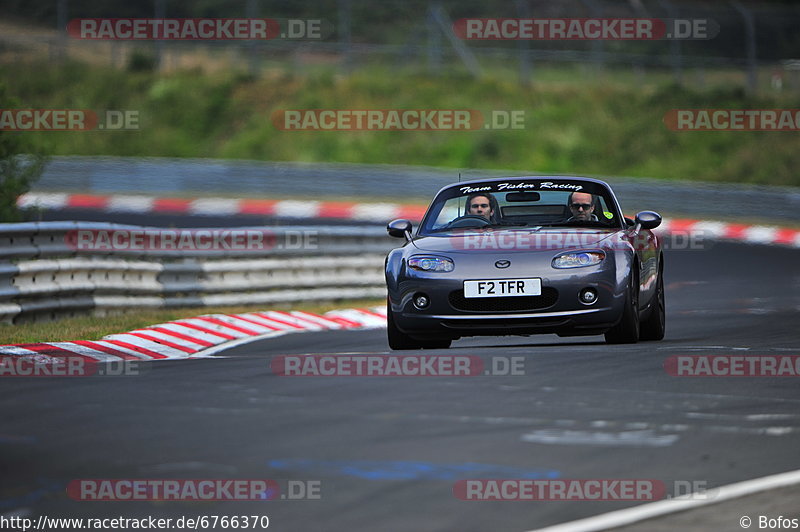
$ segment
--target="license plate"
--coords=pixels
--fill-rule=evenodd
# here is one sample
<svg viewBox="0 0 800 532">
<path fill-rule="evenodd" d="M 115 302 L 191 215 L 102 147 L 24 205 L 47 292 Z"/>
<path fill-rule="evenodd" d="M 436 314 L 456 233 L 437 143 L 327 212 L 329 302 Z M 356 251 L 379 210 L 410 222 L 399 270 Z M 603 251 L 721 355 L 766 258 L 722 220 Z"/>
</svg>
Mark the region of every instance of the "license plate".
<svg viewBox="0 0 800 532">
<path fill-rule="evenodd" d="M 506 279 L 476 280 L 464 281 L 464 298 L 493 297 L 528 296 L 536 296 L 541 295 L 541 279 L 537 278 L 530 278 L 526 279 Z"/>
</svg>

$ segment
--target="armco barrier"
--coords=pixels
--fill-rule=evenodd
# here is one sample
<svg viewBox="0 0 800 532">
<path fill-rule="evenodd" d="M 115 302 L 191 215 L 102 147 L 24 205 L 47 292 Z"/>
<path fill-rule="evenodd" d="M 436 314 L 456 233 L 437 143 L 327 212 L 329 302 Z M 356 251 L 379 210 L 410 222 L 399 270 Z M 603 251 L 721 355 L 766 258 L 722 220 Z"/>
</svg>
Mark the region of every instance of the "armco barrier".
<svg viewBox="0 0 800 532">
<path fill-rule="evenodd" d="M 250 304 L 376 297 L 384 297 L 383 260 L 386 252 L 395 245 L 382 228 L 306 226 L 235 228 L 266 232 L 278 242 L 295 235 L 312 235 L 302 246 L 278 246 L 255 250 L 235 249 L 193 250 L 155 249 L 86 251 L 68 243 L 68 232 L 79 230 L 105 231 L 159 229 L 115 224 L 72 222 L 39 222 L 0 225 L 0 321 L 6 322 L 48 319 L 58 316 L 95 312 L 100 314 L 114 309 Z"/>
<path fill-rule="evenodd" d="M 106 256 L 111 255 L 128 258 L 209 258 L 270 256 L 300 256 L 360 253 L 383 253 L 393 246 L 383 227 L 311 226 L 258 226 L 252 227 L 219 228 L 218 231 L 255 231 L 264 233 L 278 242 L 296 240 L 282 247 L 266 248 L 261 251 L 246 249 L 221 249 L 212 251 L 196 250 L 124 250 L 91 252 L 92 256 Z M 23 259 L 75 256 L 87 256 L 88 252 L 79 252 L 68 244 L 67 237 L 70 232 L 83 230 L 96 231 L 116 231 L 167 230 L 159 228 L 107 223 L 57 221 L 59 222 L 36 222 L 9 224 L 0 224 L 0 261 Z M 308 243 L 299 244 L 296 239 L 310 234 Z M 213 228 L 192 228 L 185 231 L 216 230 Z"/>
<path fill-rule="evenodd" d="M 388 237 L 382 227 L 300 226 L 237 228 L 271 232 L 277 242 L 287 236 L 313 234 L 312 245 L 275 247 L 271 249 L 206 251 L 196 250 L 79 251 L 67 245 L 66 234 L 75 230 L 132 230 L 157 229 L 115 224 L 76 222 L 41 222 L 17 224 L 0 224 L 0 321 L 48 318 L 63 314 L 72 314 L 130 308 L 256 304 L 385 296 L 383 258 L 388 250 L 398 245 L 398 241 Z M 657 233 L 696 236 L 711 240 L 724 240 L 754 244 L 800 247 L 800 229 L 681 219 L 665 219 Z"/>
</svg>

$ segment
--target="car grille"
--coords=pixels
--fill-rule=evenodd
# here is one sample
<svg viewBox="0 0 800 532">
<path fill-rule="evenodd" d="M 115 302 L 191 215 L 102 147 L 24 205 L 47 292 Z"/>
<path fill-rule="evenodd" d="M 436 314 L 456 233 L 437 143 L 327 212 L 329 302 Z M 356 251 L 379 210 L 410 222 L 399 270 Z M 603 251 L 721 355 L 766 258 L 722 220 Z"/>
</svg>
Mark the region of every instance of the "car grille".
<svg viewBox="0 0 800 532">
<path fill-rule="evenodd" d="M 453 329 L 463 331 L 490 330 L 496 333 L 503 330 L 512 331 L 520 329 L 551 328 L 567 324 L 570 319 L 562 317 L 541 317 L 539 318 L 506 318 L 501 320 L 495 319 L 449 319 L 441 320 L 440 324 L 449 329 Z"/>
<path fill-rule="evenodd" d="M 558 291 L 551 287 L 543 287 L 541 296 L 488 297 L 484 298 L 465 298 L 462 290 L 457 290 L 450 293 L 449 298 L 450 305 L 457 310 L 473 312 L 520 312 L 540 310 L 553 306 L 558 298 Z"/>
</svg>

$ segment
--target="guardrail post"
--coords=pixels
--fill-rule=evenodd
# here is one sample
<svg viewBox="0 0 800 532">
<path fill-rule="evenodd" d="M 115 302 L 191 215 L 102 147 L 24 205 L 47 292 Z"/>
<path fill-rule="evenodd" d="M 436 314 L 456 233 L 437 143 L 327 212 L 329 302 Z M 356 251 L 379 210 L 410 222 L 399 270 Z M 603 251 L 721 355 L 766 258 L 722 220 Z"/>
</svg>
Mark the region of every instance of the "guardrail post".
<svg viewBox="0 0 800 532">
<path fill-rule="evenodd" d="M 14 278 L 19 271 L 19 268 L 9 262 L 0 262 L 0 322 L 5 323 L 12 323 L 14 319 L 21 311 L 19 304 L 14 301 L 19 294 L 19 290 L 14 285 Z"/>
</svg>

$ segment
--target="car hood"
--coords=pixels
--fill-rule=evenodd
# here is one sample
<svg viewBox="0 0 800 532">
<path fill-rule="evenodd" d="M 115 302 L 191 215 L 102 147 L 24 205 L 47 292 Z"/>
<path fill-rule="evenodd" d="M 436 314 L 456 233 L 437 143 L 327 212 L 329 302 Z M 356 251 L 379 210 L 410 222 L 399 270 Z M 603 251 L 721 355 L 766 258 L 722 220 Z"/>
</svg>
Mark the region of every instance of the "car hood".
<svg viewBox="0 0 800 532">
<path fill-rule="evenodd" d="M 414 239 L 413 246 L 420 251 L 426 252 L 471 253 L 516 253 L 542 251 L 555 251 L 585 249 L 595 247 L 604 247 L 615 239 L 611 238 L 618 233 L 619 229 L 570 228 L 568 229 L 554 229 L 534 231 L 528 230 L 493 230 L 455 234 L 443 236 L 427 236 Z"/>
</svg>

